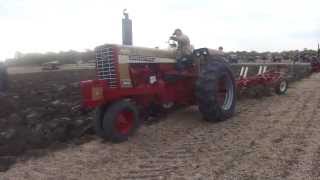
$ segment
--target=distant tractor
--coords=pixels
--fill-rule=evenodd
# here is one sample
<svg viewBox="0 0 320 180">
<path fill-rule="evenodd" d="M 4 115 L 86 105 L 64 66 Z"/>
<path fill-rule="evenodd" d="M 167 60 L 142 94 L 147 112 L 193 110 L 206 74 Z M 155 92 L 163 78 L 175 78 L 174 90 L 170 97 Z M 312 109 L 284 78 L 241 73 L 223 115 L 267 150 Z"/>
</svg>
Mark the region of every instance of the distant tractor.
<svg viewBox="0 0 320 180">
<path fill-rule="evenodd" d="M 42 65 L 42 70 L 56 70 L 61 69 L 59 67 L 60 65 L 58 61 L 52 61 L 54 62 L 50 62 L 43 64 Z"/>
<path fill-rule="evenodd" d="M 206 48 L 197 49 L 193 51 L 193 55 L 189 57 L 182 69 L 176 67 L 175 50 L 162 50 L 155 48 L 147 48 L 113 45 L 107 44 L 96 48 L 96 68 L 97 80 L 81 81 L 81 87 L 84 100 L 83 105 L 87 108 L 97 108 L 97 115 L 94 123 L 96 132 L 101 138 L 116 142 L 120 142 L 125 141 L 136 132 L 143 120 L 155 115 L 166 111 L 175 107 L 198 105 L 199 109 L 202 114 L 204 120 L 211 122 L 222 121 L 228 119 L 234 115 L 236 103 L 236 88 L 243 88 L 260 84 L 272 86 L 278 94 L 283 94 L 287 89 L 287 82 L 279 72 L 267 71 L 266 67 L 261 66 L 258 74 L 252 77 L 247 77 L 248 69 L 247 65 L 242 67 L 240 77 L 236 79 L 229 65 L 224 59 L 220 53 Z"/>
</svg>

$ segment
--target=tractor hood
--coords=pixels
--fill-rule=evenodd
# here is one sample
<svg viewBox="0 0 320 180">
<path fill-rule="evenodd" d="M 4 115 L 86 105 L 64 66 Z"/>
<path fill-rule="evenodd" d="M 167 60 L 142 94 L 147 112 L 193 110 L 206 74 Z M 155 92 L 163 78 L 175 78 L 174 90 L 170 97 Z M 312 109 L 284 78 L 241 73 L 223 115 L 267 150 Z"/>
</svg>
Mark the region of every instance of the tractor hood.
<svg viewBox="0 0 320 180">
<path fill-rule="evenodd" d="M 135 55 L 149 57 L 169 58 L 171 58 L 175 59 L 176 55 L 176 50 L 174 49 L 165 49 L 153 48 L 141 47 L 133 46 L 121 45 L 109 44 L 105 44 L 105 45 L 97 47 L 98 48 L 112 47 L 116 47 L 119 51 L 118 50 L 119 55 L 126 55 L 130 56 Z"/>
</svg>

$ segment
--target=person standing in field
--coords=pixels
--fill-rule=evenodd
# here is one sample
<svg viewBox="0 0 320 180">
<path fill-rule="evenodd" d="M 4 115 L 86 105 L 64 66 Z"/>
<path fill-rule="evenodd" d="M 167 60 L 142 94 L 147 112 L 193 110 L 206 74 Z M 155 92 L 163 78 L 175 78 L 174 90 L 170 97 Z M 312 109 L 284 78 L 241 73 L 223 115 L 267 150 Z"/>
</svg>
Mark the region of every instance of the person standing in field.
<svg viewBox="0 0 320 180">
<path fill-rule="evenodd" d="M 219 52 L 223 54 L 223 47 L 221 45 L 218 49 Z"/>
<path fill-rule="evenodd" d="M 7 91 L 8 87 L 8 74 L 6 65 L 2 62 L 0 62 L 0 93 L 5 93 Z"/>
</svg>

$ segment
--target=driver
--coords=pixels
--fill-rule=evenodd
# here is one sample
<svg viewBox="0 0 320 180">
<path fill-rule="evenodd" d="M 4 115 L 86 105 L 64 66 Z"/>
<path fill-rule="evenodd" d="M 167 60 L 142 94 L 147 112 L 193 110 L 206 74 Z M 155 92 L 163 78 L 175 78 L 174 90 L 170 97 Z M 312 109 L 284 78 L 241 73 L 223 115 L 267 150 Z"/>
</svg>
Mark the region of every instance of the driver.
<svg viewBox="0 0 320 180">
<path fill-rule="evenodd" d="M 176 41 L 178 43 L 177 54 L 177 59 L 179 59 L 183 57 L 183 56 L 187 56 L 192 54 L 192 49 L 191 47 L 189 38 L 185 34 L 184 35 L 180 29 L 176 29 L 173 34 L 174 35 L 170 37 L 170 39 Z"/>
<path fill-rule="evenodd" d="M 173 34 L 174 35 L 170 37 L 170 39 L 177 42 L 178 44 L 177 52 L 176 57 L 177 62 L 176 67 L 178 71 L 185 69 L 193 64 L 193 60 L 191 56 L 192 54 L 192 50 L 188 36 L 184 35 L 181 30 L 182 29 L 176 29 Z"/>
</svg>

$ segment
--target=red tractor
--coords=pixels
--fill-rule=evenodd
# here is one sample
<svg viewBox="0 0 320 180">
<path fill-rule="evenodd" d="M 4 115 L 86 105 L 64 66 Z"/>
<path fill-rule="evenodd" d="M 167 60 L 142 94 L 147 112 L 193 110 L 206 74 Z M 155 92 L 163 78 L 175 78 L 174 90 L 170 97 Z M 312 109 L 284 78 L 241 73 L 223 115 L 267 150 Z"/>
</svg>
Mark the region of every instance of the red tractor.
<svg viewBox="0 0 320 180">
<path fill-rule="evenodd" d="M 125 141 L 136 132 L 144 119 L 175 107 L 198 105 L 199 109 L 203 116 L 204 120 L 212 122 L 225 120 L 234 115 L 236 103 L 236 87 L 239 86 L 242 88 L 248 85 L 255 84 L 272 84 L 278 87 L 277 89 L 283 93 L 286 91 L 287 85 L 280 73 L 261 73 L 246 82 L 243 76 L 236 80 L 229 64 L 224 61 L 222 55 L 212 50 L 205 48 L 198 49 L 193 51 L 193 55 L 185 58 L 180 64 L 176 62 L 175 50 L 162 50 L 155 48 L 144 48 L 127 46 L 111 45 L 107 44 L 96 48 L 96 66 L 97 80 L 82 81 L 81 84 L 82 93 L 84 98 L 83 105 L 87 108 L 97 108 L 97 116 L 95 122 L 96 134 L 105 139 L 115 142 L 120 142 Z"/>
</svg>

